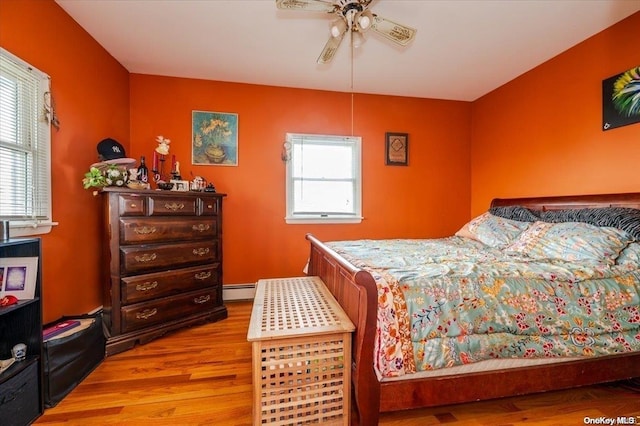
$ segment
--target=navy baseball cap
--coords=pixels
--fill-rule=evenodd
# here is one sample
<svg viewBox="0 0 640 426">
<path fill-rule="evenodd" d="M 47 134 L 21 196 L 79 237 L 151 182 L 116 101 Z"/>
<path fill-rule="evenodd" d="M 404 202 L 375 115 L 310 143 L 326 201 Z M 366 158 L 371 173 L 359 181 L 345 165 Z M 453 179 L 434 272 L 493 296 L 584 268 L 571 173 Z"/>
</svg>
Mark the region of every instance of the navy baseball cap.
<svg viewBox="0 0 640 426">
<path fill-rule="evenodd" d="M 115 140 L 110 138 L 106 138 L 99 142 L 97 146 L 98 155 L 99 161 L 112 160 L 126 158 L 125 149 L 120 143 Z"/>
</svg>

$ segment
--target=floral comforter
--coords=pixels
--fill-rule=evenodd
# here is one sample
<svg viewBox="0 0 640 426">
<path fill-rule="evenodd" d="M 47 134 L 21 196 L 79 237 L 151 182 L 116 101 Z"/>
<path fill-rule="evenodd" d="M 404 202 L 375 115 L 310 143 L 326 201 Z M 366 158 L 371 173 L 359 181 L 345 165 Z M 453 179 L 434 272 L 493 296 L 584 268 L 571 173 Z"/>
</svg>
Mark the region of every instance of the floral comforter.
<svg viewBox="0 0 640 426">
<path fill-rule="evenodd" d="M 613 266 L 598 264 L 578 264 L 554 260 L 534 261 L 524 256 L 509 255 L 470 239 L 455 236 L 441 239 L 423 240 L 365 240 L 334 242 L 326 244 L 357 267 L 370 271 L 377 283 L 379 303 L 375 367 L 380 377 L 393 377 L 418 371 L 430 370 L 497 358 L 595 356 L 640 350 L 640 270 L 637 265 Z"/>
</svg>

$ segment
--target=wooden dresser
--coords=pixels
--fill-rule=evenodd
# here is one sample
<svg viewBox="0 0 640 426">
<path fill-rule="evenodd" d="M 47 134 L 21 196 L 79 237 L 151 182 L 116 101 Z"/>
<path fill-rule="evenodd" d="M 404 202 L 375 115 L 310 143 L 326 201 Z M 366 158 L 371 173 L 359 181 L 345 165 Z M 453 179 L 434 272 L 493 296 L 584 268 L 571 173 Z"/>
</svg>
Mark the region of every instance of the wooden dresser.
<svg viewBox="0 0 640 426">
<path fill-rule="evenodd" d="M 225 194 L 194 192 L 131 190 L 119 188 L 105 188 L 102 192 L 104 211 L 104 249 L 103 306 L 107 356 L 132 348 L 137 343 L 145 343 L 175 329 L 200 322 L 221 320 L 228 316 L 222 297 L 222 201 Z"/>
</svg>

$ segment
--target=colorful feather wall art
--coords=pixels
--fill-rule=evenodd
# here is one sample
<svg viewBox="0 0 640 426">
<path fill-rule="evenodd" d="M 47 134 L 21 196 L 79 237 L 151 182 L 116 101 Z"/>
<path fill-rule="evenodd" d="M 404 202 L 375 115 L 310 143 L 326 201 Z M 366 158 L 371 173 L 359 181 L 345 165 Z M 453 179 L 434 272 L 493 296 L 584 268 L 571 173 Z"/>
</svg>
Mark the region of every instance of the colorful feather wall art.
<svg viewBox="0 0 640 426">
<path fill-rule="evenodd" d="M 636 116 L 640 116 L 640 67 L 636 67 L 623 73 L 615 82 L 614 84 L 612 100 L 617 111 L 622 115 L 627 117 Z"/>
<path fill-rule="evenodd" d="M 603 81 L 603 131 L 631 124 L 640 122 L 640 65 Z"/>
</svg>

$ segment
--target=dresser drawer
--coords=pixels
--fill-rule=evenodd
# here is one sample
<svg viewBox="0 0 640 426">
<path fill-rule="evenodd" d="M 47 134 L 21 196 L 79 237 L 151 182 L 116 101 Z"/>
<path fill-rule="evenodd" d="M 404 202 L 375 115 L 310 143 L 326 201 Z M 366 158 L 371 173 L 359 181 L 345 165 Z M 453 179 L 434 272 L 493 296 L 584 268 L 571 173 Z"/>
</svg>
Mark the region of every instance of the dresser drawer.
<svg viewBox="0 0 640 426">
<path fill-rule="evenodd" d="M 186 243 L 131 246 L 120 246 L 121 264 L 121 271 L 125 274 L 138 273 L 144 271 L 150 271 L 160 269 L 171 269 L 192 264 L 198 264 L 211 263 L 217 259 L 217 240 L 202 241 Z"/>
<path fill-rule="evenodd" d="M 213 287 L 206 289 L 177 296 L 164 298 L 134 305 L 126 306 L 121 309 L 121 316 L 123 332 L 127 332 L 148 327 L 152 325 L 186 317 L 195 314 L 202 313 L 219 306 L 218 297 L 219 287 Z"/>
<path fill-rule="evenodd" d="M 219 208 L 218 202 L 219 204 L 219 198 L 211 197 L 203 197 L 199 200 L 201 200 L 201 215 L 206 216 L 217 215 Z"/>
<path fill-rule="evenodd" d="M 217 237 L 217 223 L 214 218 L 202 217 L 204 218 L 195 217 L 191 218 L 120 218 L 120 240 L 122 244 L 131 244 L 162 241 L 194 240 L 206 238 L 211 239 Z"/>
<path fill-rule="evenodd" d="M 218 285 L 219 281 L 219 263 L 215 263 L 210 265 L 193 267 L 156 273 L 135 276 L 122 279 L 121 294 L 122 305 L 127 305 L 144 301 L 160 297 L 171 296 L 182 293 L 195 290 Z"/>
<path fill-rule="evenodd" d="M 146 203 L 147 199 L 146 196 L 142 196 L 134 194 L 118 194 L 118 202 L 120 214 L 122 216 L 144 216 L 146 212 Z"/>
<path fill-rule="evenodd" d="M 171 196 L 149 195 L 149 216 L 166 216 L 197 215 L 198 198 L 187 196 L 178 196 L 180 195 Z"/>
</svg>

